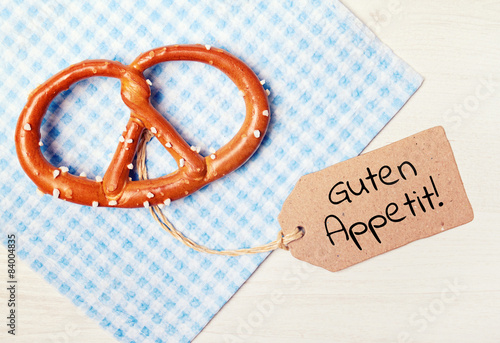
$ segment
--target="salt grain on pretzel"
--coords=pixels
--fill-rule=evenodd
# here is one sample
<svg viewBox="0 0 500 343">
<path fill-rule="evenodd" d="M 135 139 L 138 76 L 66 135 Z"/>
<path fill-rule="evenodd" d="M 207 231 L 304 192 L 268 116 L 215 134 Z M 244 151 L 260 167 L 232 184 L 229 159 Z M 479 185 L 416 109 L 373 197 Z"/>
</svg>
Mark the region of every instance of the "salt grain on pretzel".
<svg viewBox="0 0 500 343">
<path fill-rule="evenodd" d="M 201 147 L 197 146 L 191 146 L 190 149 L 194 152 L 200 153 L 199 152 L 201 151 Z"/>
<path fill-rule="evenodd" d="M 263 89 L 264 80 L 260 81 L 247 65 L 225 51 L 202 45 L 178 45 L 158 48 L 142 54 L 129 65 L 109 60 L 89 60 L 75 64 L 56 74 L 31 93 L 18 121 L 15 134 L 17 155 L 24 171 L 35 183 L 42 193 L 55 194 L 62 199 L 89 206 L 97 202 L 99 206 L 142 207 L 145 201 L 151 201 L 151 205 L 162 204 L 168 205 L 171 200 L 176 200 L 190 194 L 236 169 L 248 160 L 258 147 L 262 139 L 253 139 L 250 133 L 259 138 L 266 132 L 269 119 L 268 91 Z M 77 82 L 95 76 L 118 78 L 121 82 L 121 93 L 123 101 L 131 110 L 131 117 L 123 134 L 119 139 L 120 143 L 103 177 L 97 176 L 94 181 L 85 177 L 77 178 L 70 176 L 53 178 L 52 172 L 55 168 L 44 157 L 40 148 L 40 128 L 46 110 L 57 95 Z M 225 73 L 243 93 L 246 110 L 246 119 L 236 135 L 225 145 L 221 147 L 215 159 L 215 150 L 208 156 L 204 157 L 199 154 L 200 148 L 195 147 L 196 154 L 192 153 L 188 144 L 150 103 L 151 89 L 151 82 L 143 76 L 144 71 L 160 63 L 179 60 L 201 62 L 211 65 Z M 160 138 L 168 150 L 179 163 L 179 170 L 157 179 L 130 181 L 128 167 L 134 159 L 138 143 L 143 132 L 147 127 L 154 134 L 161 132 Z M 154 198 L 148 198 L 148 194 L 154 189 Z"/>
<path fill-rule="evenodd" d="M 60 170 L 56 169 L 53 171 L 53 177 L 54 179 L 58 177 L 60 174 Z"/>
</svg>

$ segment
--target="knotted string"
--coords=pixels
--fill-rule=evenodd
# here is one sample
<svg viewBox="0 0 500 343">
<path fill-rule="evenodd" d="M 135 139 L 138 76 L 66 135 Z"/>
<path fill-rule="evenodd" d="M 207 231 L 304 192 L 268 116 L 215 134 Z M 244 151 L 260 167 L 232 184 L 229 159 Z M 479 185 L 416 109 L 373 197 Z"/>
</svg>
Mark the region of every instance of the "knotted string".
<svg viewBox="0 0 500 343">
<path fill-rule="evenodd" d="M 279 249 L 289 250 L 288 244 L 293 241 L 300 238 L 305 234 L 298 227 L 292 232 L 286 235 L 280 230 L 278 234 L 277 239 L 267 244 L 251 248 L 243 249 L 217 250 L 212 249 L 199 244 L 187 237 L 175 228 L 175 227 L 165 215 L 159 206 L 149 206 L 149 211 L 153 217 L 165 231 L 169 232 L 173 237 L 187 246 L 197 251 L 212 254 L 230 256 L 239 256 L 249 254 L 263 253 Z M 138 145 L 137 160 L 137 170 L 140 181 L 148 179 L 148 174 L 146 164 L 146 144 L 155 136 L 149 130 L 145 130 Z"/>
</svg>

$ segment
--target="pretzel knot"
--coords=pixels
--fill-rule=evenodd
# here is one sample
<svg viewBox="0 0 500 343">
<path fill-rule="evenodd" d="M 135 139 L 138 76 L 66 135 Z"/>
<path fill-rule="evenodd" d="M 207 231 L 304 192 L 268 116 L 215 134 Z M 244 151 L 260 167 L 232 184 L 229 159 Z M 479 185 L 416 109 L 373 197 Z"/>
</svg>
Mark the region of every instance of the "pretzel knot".
<svg viewBox="0 0 500 343">
<path fill-rule="evenodd" d="M 31 93 L 18 121 L 15 136 L 17 154 L 23 169 L 43 193 L 51 194 L 67 201 L 90 206 L 108 206 L 130 208 L 161 204 L 166 201 L 175 200 L 186 196 L 233 171 L 246 162 L 259 146 L 266 132 L 269 120 L 269 106 L 266 93 L 259 79 L 245 63 L 223 50 L 201 45 L 176 45 L 154 49 L 142 54 L 128 66 L 111 60 L 87 60 L 71 66 L 53 76 Z M 102 180 L 96 181 L 74 175 L 52 165 L 44 157 L 39 146 L 41 122 L 51 101 L 61 92 L 80 80 L 95 76 L 113 77 L 121 80 L 121 95 L 124 102 L 131 110 L 130 118 L 114 155 Z M 231 140 L 210 156 L 204 157 L 192 149 L 164 117 L 150 103 L 151 90 L 142 72 L 156 64 L 175 60 L 195 61 L 209 64 L 225 73 L 236 85 L 243 94 L 246 107 L 246 115 L 243 125 Z M 145 129 L 150 130 L 177 162 L 179 168 L 170 174 L 154 179 L 135 181 L 129 181 L 129 172 L 141 135 Z"/>
</svg>

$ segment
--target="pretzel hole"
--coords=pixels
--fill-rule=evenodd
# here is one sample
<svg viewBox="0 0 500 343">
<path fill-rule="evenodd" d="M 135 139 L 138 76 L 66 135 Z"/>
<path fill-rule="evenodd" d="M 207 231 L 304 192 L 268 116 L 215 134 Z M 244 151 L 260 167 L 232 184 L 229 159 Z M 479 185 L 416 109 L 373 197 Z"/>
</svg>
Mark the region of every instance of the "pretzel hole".
<svg viewBox="0 0 500 343">
<path fill-rule="evenodd" d="M 156 138 L 152 138 L 147 144 L 146 149 L 147 153 L 146 158 L 146 165 L 148 173 L 148 178 L 151 179 L 167 175 L 174 171 L 178 169 L 177 163 L 167 150 Z M 139 179 L 136 168 L 131 172 L 131 176 L 134 181 Z M 137 153 L 133 162 L 134 166 L 138 165 L 137 157 Z"/>
<path fill-rule="evenodd" d="M 222 72 L 214 67 L 200 62 L 184 61 L 172 61 L 158 64 L 144 72 L 145 77 L 152 81 L 151 91 L 152 89 L 151 103 L 173 126 L 189 145 L 200 148 L 200 155 L 205 156 L 211 155 L 211 148 L 217 150 L 233 138 L 244 122 L 246 111 L 244 100 L 235 84 Z"/>
<path fill-rule="evenodd" d="M 119 138 L 128 122 L 130 110 L 126 106 L 121 99 L 120 90 L 120 81 L 116 79 L 103 77 L 92 77 L 73 84 L 69 89 L 58 94 L 50 104 L 41 125 L 41 149 L 44 156 L 50 163 L 57 167 L 66 166 L 71 174 L 78 175 L 85 173 L 89 179 L 93 179 L 97 176 L 103 176 L 115 151 Z"/>
</svg>

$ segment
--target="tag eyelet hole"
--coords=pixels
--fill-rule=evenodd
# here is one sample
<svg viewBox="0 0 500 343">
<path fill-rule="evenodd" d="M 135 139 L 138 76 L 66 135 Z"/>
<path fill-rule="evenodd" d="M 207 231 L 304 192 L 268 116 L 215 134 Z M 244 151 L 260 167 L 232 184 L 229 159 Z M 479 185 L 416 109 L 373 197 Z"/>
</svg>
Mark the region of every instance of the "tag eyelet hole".
<svg viewBox="0 0 500 343">
<path fill-rule="evenodd" d="M 301 232 L 303 238 L 305 236 L 306 232 L 305 228 L 302 226 L 298 226 L 296 227 L 299 231 L 300 232 Z"/>
</svg>

